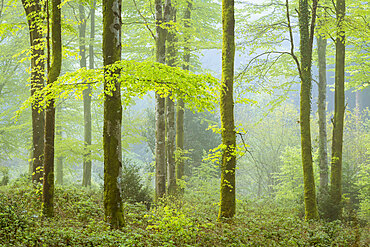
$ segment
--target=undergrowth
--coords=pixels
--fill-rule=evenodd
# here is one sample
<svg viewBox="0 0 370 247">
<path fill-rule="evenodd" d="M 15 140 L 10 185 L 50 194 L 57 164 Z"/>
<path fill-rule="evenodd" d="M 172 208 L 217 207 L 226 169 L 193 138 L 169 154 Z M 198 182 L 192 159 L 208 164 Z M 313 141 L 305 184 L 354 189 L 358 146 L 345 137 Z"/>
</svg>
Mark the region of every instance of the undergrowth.
<svg viewBox="0 0 370 247">
<path fill-rule="evenodd" d="M 0 187 L 0 246 L 369 246 L 369 225 L 355 221 L 347 222 L 305 222 L 293 211 L 282 208 L 272 202 L 265 201 L 261 202 L 238 201 L 238 211 L 236 217 L 230 222 L 226 223 L 218 222 L 216 217 L 218 208 L 217 201 L 207 200 L 202 201 L 197 197 L 189 195 L 182 200 L 167 200 L 152 206 L 149 211 L 144 204 L 125 204 L 125 214 L 127 226 L 121 230 L 111 230 L 104 220 L 102 191 L 71 187 L 56 187 L 55 200 L 55 217 L 51 219 L 43 219 L 40 215 L 40 196 L 34 188 L 27 186 Z"/>
</svg>

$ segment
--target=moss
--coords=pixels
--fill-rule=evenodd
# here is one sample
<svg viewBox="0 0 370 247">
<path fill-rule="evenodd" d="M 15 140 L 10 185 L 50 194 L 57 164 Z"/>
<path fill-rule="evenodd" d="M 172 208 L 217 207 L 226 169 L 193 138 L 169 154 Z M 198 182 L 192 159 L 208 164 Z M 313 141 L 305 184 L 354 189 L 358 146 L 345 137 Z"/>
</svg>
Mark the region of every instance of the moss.
<svg viewBox="0 0 370 247">
<path fill-rule="evenodd" d="M 112 228 L 122 228 L 125 224 L 119 180 L 121 176 L 122 163 L 121 134 L 122 109 L 121 100 L 120 85 L 116 78 L 120 71 L 112 71 L 105 68 L 104 89 L 105 94 L 104 101 L 104 119 L 103 138 L 104 160 L 104 202 L 105 220 L 109 223 Z M 103 1 L 103 50 L 104 66 L 110 65 L 121 59 L 121 43 L 120 45 L 121 30 L 120 26 L 121 22 L 121 1 L 116 0 Z"/>
<path fill-rule="evenodd" d="M 345 33 L 343 25 L 345 13 L 345 0 L 336 0 L 337 10 L 337 37 L 335 42 L 336 48 L 336 53 L 335 60 L 336 58 L 335 75 L 335 105 L 332 148 L 331 169 L 331 185 L 330 189 L 331 193 L 331 201 L 334 206 L 331 218 L 332 220 L 339 219 L 341 216 L 342 184 L 342 160 L 343 138 L 344 117 L 345 105 L 344 80 L 345 82 Z"/>
<path fill-rule="evenodd" d="M 234 120 L 233 84 L 234 68 L 235 43 L 234 38 L 234 27 L 235 23 L 234 16 L 234 0 L 222 0 L 223 37 L 222 58 L 222 83 L 220 108 L 221 116 L 222 142 L 224 147 L 222 156 L 221 173 L 221 185 L 220 202 L 219 219 L 224 218 L 230 218 L 234 216 L 235 212 L 235 179 L 236 157 L 235 151 L 236 143 L 236 138 Z"/>
<path fill-rule="evenodd" d="M 301 81 L 300 104 L 300 114 L 301 136 L 302 162 L 304 181 L 304 191 L 305 213 L 305 218 L 308 220 L 318 218 L 318 213 L 316 199 L 315 183 L 313 174 L 312 153 L 310 122 L 311 102 L 311 74 L 312 52 L 312 43 L 310 43 L 309 22 L 308 0 L 299 0 L 299 11 L 300 13 L 299 18 L 300 40 L 301 62 Z"/>
</svg>

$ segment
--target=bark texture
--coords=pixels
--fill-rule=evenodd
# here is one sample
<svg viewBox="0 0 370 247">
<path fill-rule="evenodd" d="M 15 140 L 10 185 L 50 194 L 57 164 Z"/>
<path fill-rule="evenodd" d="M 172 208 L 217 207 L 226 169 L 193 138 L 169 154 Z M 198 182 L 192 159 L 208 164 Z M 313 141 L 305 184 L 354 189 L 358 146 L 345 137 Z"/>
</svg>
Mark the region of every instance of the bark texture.
<svg viewBox="0 0 370 247">
<path fill-rule="evenodd" d="M 222 0 L 222 15 L 223 35 L 222 58 L 222 83 L 220 104 L 222 136 L 223 151 L 222 155 L 221 174 L 221 182 L 220 205 L 218 218 L 232 218 L 235 214 L 235 179 L 236 157 L 235 149 L 236 147 L 236 137 L 234 121 L 234 110 L 233 91 L 234 69 L 235 46 L 234 33 L 235 24 L 234 13 L 234 0 Z"/>
<path fill-rule="evenodd" d="M 42 3 L 38 0 L 33 1 L 27 0 L 22 0 L 22 4 L 26 12 L 29 29 L 31 52 L 31 95 L 34 95 L 35 91 L 43 88 L 44 84 L 45 62 L 43 57 L 44 55 L 44 43 L 42 40 L 43 36 L 42 31 L 43 27 L 42 26 L 43 19 L 42 14 Z M 32 105 L 32 160 L 32 181 L 35 183 L 42 183 L 43 172 L 42 174 L 43 167 L 44 137 L 44 111 L 36 105 L 39 102 L 33 102 Z"/>
<path fill-rule="evenodd" d="M 156 108 L 156 137 L 155 150 L 156 172 L 156 200 L 164 197 L 166 190 L 166 162 L 165 139 L 166 134 L 165 129 L 165 99 L 157 93 L 155 94 Z M 170 3 L 170 0 L 166 0 L 166 4 L 162 6 L 163 5 L 161 0 L 155 0 L 156 33 L 156 61 L 160 63 L 165 63 L 166 51 L 166 47 L 165 43 L 166 39 L 166 30 L 160 25 L 166 22 L 166 17 L 168 21 L 168 3 Z"/>
<path fill-rule="evenodd" d="M 305 214 L 306 220 L 314 219 L 318 218 L 318 213 L 316 199 L 315 183 L 314 179 L 312 157 L 311 133 L 310 128 L 311 97 L 311 81 L 312 79 L 311 74 L 312 52 L 312 40 L 313 36 L 310 35 L 309 27 L 310 27 L 309 21 L 310 17 L 309 14 L 308 0 L 299 0 L 299 14 L 300 45 L 301 59 L 300 63 L 301 69 L 301 75 L 300 110 L 301 141 L 302 162 L 304 181 L 304 192 Z M 311 35 L 313 30 L 311 25 Z"/>
<path fill-rule="evenodd" d="M 326 87 L 327 83 L 326 78 L 326 52 L 327 40 L 323 38 L 320 34 L 317 39 L 318 55 L 319 80 L 318 89 L 318 114 L 319 120 L 318 118 L 319 124 L 319 156 L 320 178 L 320 191 L 324 193 L 328 190 L 328 168 L 327 145 L 326 117 Z"/>
<path fill-rule="evenodd" d="M 122 111 L 120 85 L 118 79 L 120 71 L 116 69 L 112 71 L 108 66 L 121 59 L 121 8 L 122 4 L 120 0 L 108 0 L 103 2 L 103 57 L 105 69 L 104 73 L 104 117 L 103 138 L 104 160 L 104 198 L 105 220 L 110 224 L 112 228 L 122 228 L 125 224 L 120 184 L 122 169 L 121 127 L 122 117 Z"/>
<path fill-rule="evenodd" d="M 45 123 L 44 163 L 43 186 L 43 195 L 42 212 L 45 217 L 52 217 L 54 213 L 53 201 L 54 197 L 54 150 L 55 128 L 55 112 L 54 99 L 51 99 L 46 109 L 45 116 Z M 52 0 L 52 19 L 51 27 L 52 35 L 51 33 L 52 49 L 52 59 L 50 71 L 48 71 L 48 84 L 53 84 L 57 79 L 61 71 L 62 57 L 61 28 L 61 10 L 60 6 L 61 2 L 60 0 Z"/>
<path fill-rule="evenodd" d="M 343 24 L 345 15 L 345 0 L 336 0 L 337 20 L 337 35 L 335 43 L 336 49 L 335 62 L 336 60 L 335 71 L 335 108 L 333 125 L 332 151 L 331 164 L 331 188 L 330 186 L 331 193 L 332 211 L 329 217 L 333 220 L 341 218 L 342 180 L 342 158 L 343 136 L 345 101 L 344 83 L 345 79 L 345 33 Z"/>
</svg>

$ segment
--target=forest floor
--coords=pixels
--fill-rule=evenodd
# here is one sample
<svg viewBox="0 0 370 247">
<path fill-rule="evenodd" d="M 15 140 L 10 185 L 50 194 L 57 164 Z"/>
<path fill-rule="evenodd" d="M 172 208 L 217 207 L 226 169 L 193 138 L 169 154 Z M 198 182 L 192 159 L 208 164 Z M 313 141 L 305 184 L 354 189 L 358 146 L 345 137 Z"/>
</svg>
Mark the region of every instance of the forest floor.
<svg viewBox="0 0 370 247">
<path fill-rule="evenodd" d="M 285 209 L 266 201 L 260 202 L 238 201 L 237 215 L 232 221 L 222 223 L 217 221 L 218 204 L 209 200 L 204 196 L 195 196 L 187 197 L 182 201 L 170 202 L 154 205 L 148 210 L 143 204 L 125 204 L 125 217 L 128 225 L 120 230 L 111 230 L 104 220 L 102 191 L 98 189 L 86 189 L 75 187 L 56 187 L 55 200 L 55 217 L 51 219 L 43 219 L 40 215 L 40 192 L 28 186 L 22 185 L 0 187 L 0 246 L 370 246 L 370 225 L 355 219 L 345 221 L 327 222 L 322 221 L 312 222 L 306 222 L 298 216 L 296 211 Z"/>
</svg>

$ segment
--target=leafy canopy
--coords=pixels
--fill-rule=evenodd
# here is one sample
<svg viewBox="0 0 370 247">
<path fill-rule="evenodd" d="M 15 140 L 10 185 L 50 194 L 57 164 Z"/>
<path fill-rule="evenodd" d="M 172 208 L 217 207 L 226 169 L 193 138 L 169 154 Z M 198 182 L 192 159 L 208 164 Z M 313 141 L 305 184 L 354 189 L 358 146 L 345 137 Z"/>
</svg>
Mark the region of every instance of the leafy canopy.
<svg viewBox="0 0 370 247">
<path fill-rule="evenodd" d="M 81 68 L 73 72 L 67 73 L 59 78 L 53 85 L 49 85 L 38 91 L 24 102 L 21 111 L 29 106 L 31 102 L 37 102 L 40 107 L 46 107 L 51 99 L 65 99 L 73 95 L 77 98 L 82 99 L 83 91 L 88 85 L 92 85 L 93 89 L 96 89 L 107 79 L 106 95 L 115 90 L 114 82 L 116 79 L 120 82 L 122 94 L 122 104 L 125 106 L 129 105 L 133 97 L 142 97 L 149 91 L 154 90 L 164 98 L 172 92 L 171 98 L 176 95 L 184 100 L 191 109 L 204 110 L 213 110 L 216 106 L 218 95 L 217 79 L 209 74 L 197 74 L 175 67 L 171 67 L 160 63 L 148 61 L 140 62 L 129 60 L 122 60 L 105 67 L 105 79 L 104 76 L 104 68 L 94 69 Z M 110 71 L 120 71 L 120 73 L 107 73 Z M 104 97 L 103 93 L 98 96 Z"/>
</svg>

